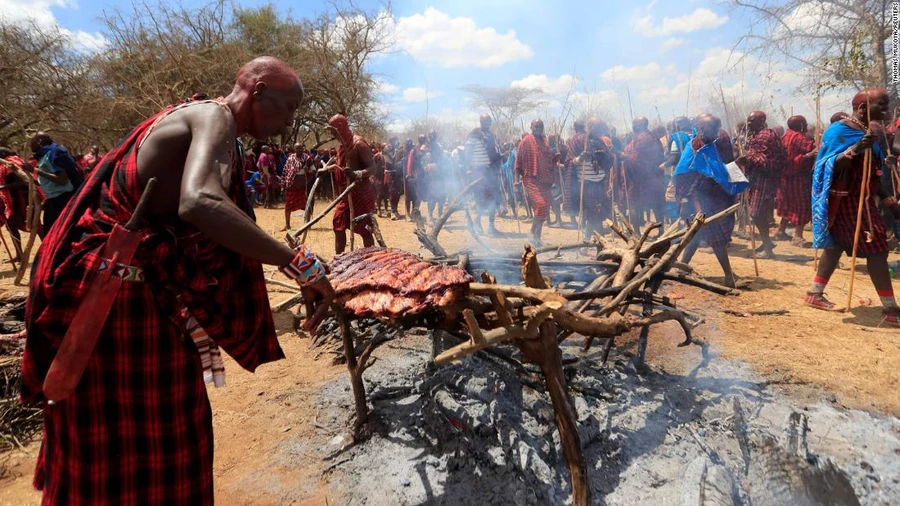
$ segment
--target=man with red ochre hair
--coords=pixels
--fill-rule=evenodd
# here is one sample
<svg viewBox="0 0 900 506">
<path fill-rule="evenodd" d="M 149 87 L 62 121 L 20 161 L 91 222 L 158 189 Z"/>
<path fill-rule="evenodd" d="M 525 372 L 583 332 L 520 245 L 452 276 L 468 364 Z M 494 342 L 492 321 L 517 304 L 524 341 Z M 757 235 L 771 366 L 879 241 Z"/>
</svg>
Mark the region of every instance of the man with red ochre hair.
<svg viewBox="0 0 900 506">
<path fill-rule="evenodd" d="M 329 126 L 336 134 L 341 144 L 337 152 L 335 175 L 336 193 L 341 194 L 352 181 L 359 181 L 348 197 L 353 201 L 353 216 L 351 217 L 349 202 L 345 198 L 335 206 L 333 218 L 333 228 L 335 235 L 335 253 L 340 254 L 345 250 L 347 241 L 346 231 L 350 229 L 361 236 L 365 247 L 374 246 L 374 239 L 371 229 L 371 218 L 366 218 L 354 221 L 353 218 L 374 212 L 375 208 L 375 190 L 369 178 L 375 173 L 374 156 L 370 147 L 363 138 L 353 133 L 345 116 L 338 114 L 329 119 Z"/>
<path fill-rule="evenodd" d="M 304 328 L 312 329 L 327 312 L 335 294 L 314 254 L 304 246 L 295 251 L 256 226 L 241 175 L 243 156 L 238 137 L 246 134 L 262 140 L 274 136 L 292 123 L 304 93 L 299 78 L 283 61 L 263 56 L 242 67 L 231 95 L 213 100 L 191 100 L 169 107 L 140 124 L 101 161 L 43 241 L 33 271 L 26 314 L 27 336 L 22 364 L 22 401 L 43 403 L 43 439 L 34 479 L 46 505 L 212 505 L 214 500 L 212 414 L 204 381 L 221 384 L 224 379 L 219 346 L 248 371 L 285 356 L 277 340 L 262 264 L 274 265 L 299 284 L 310 312 Z M 82 324 L 82 332 L 67 332 L 73 321 L 108 314 L 98 331 Z M 80 362 L 56 351 L 64 346 L 87 346 L 88 360 Z M 55 380 L 57 370 L 78 383 Z M 135 212 L 138 201 L 146 194 L 140 213 Z"/>
</svg>

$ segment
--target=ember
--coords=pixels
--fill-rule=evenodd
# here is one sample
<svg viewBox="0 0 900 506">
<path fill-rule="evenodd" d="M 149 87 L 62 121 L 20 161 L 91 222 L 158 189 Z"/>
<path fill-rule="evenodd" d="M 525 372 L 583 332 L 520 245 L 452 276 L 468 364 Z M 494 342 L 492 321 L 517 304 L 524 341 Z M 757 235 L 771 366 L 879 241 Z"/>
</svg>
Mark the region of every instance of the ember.
<svg viewBox="0 0 900 506">
<path fill-rule="evenodd" d="M 449 306 L 466 292 L 468 284 L 475 280 L 462 269 L 445 265 L 434 265 L 413 254 L 397 249 L 383 249 L 372 247 L 358 250 L 336 257 L 332 263 L 329 278 L 335 289 L 337 303 L 356 316 L 373 316 L 394 319 L 419 313 L 426 309 Z"/>
</svg>

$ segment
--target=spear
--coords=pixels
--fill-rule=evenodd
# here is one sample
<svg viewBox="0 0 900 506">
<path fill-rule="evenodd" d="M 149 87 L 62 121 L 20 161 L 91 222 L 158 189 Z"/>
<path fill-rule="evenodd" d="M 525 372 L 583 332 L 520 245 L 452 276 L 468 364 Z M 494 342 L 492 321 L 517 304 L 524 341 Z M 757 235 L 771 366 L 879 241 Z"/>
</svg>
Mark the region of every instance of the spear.
<svg viewBox="0 0 900 506">
<path fill-rule="evenodd" d="M 872 148 L 870 147 L 865 150 L 863 163 L 862 182 L 861 186 L 857 212 L 857 220 L 855 230 L 851 261 L 851 271 L 847 302 L 845 311 L 849 311 L 851 307 L 855 280 L 858 246 L 862 224 L 862 216 L 864 205 L 868 199 L 869 182 L 871 177 L 871 162 Z M 870 105 L 867 95 L 867 113 L 866 136 L 871 132 Z"/>
</svg>

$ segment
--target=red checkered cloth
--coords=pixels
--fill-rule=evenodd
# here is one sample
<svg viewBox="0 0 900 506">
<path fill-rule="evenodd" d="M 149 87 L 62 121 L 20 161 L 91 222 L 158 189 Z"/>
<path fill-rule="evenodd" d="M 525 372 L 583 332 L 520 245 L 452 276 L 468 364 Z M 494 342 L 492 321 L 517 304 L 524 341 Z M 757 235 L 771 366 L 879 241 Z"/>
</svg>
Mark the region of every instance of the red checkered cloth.
<svg viewBox="0 0 900 506">
<path fill-rule="evenodd" d="M 552 198 L 551 185 L 546 183 L 541 182 L 536 178 L 526 175 L 523 178 L 523 182 L 532 211 L 535 219 L 544 220 L 549 219 L 549 206 Z"/>
<path fill-rule="evenodd" d="M 662 146 L 658 138 L 648 131 L 635 133 L 633 141 L 626 146 L 623 153 L 625 174 L 623 186 L 627 185 L 628 201 L 631 206 L 638 210 L 661 208 L 665 203 L 665 193 L 668 181 L 664 173 L 659 167 L 663 162 L 665 158 Z"/>
<path fill-rule="evenodd" d="M 788 161 L 788 166 L 782 177 L 776 199 L 776 205 L 779 215 L 793 226 L 802 226 L 811 221 L 812 215 L 811 205 L 812 173 L 814 159 L 803 160 L 803 156 L 812 151 L 815 146 L 814 141 L 805 134 L 791 130 L 787 130 L 783 139 Z"/>
<path fill-rule="evenodd" d="M 879 178 L 878 173 L 882 162 L 873 150 L 871 174 L 868 191 L 869 197 L 863 209 L 862 224 L 857 252 L 857 256 L 863 258 L 873 255 L 885 253 L 888 249 L 886 227 L 874 198 L 879 188 Z M 836 246 L 844 250 L 847 254 L 851 254 L 856 230 L 858 208 L 862 186 L 862 176 L 864 157 L 860 155 L 853 160 L 848 177 L 850 183 L 847 197 L 839 200 L 837 214 L 829 231 L 835 242 Z M 869 225 L 869 215 L 872 223 L 871 229 Z M 871 237 L 872 241 L 866 242 L 867 237 Z"/>
<path fill-rule="evenodd" d="M 363 170 L 370 167 L 371 148 L 359 137 L 355 135 L 353 145 L 349 148 L 341 147 L 338 152 L 337 165 L 340 169 L 335 171 L 335 183 L 338 191 L 342 193 L 350 183 L 341 168 L 349 167 L 355 170 Z M 353 204 L 354 217 L 370 213 L 376 209 L 376 198 L 375 189 L 369 177 L 359 181 L 354 189 L 350 194 Z M 351 224 L 351 219 L 349 205 L 347 199 L 343 199 L 334 209 L 332 226 L 335 232 L 340 232 L 348 230 Z M 355 222 L 353 226 L 353 232 L 360 234 L 368 233 L 367 226 L 371 226 L 371 220 L 367 218 Z M 355 152 L 358 157 L 351 157 L 350 152 Z M 374 167 L 374 158 L 371 158 L 371 167 Z"/>
<path fill-rule="evenodd" d="M 748 140 L 746 146 L 746 160 L 745 173 L 750 183 L 748 194 L 748 203 L 751 216 L 769 219 L 774 209 L 775 199 L 778 189 L 782 172 L 787 168 L 787 155 L 779 135 L 773 129 L 763 129 Z"/>
<path fill-rule="evenodd" d="M 0 212 L 0 227 L 8 221 L 17 225 L 20 230 L 26 230 L 28 225 L 26 221 L 29 189 L 26 185 L 21 187 L 0 189 L 0 204 L 2 208 Z M 0 163 L 0 184 L 7 185 L 17 182 L 21 182 L 30 176 L 21 170 L 24 162 L 20 157 L 12 155 L 3 159 L 19 169 L 18 173 L 4 163 Z"/>
<path fill-rule="evenodd" d="M 556 176 L 552 153 L 546 136 L 537 139 L 533 134 L 527 134 L 521 141 L 518 148 L 515 161 L 515 172 L 535 179 L 541 183 L 553 183 Z"/>
<path fill-rule="evenodd" d="M 33 485 L 43 491 L 43 504 L 78 505 L 169 504 L 213 505 L 213 448 L 212 417 L 199 353 L 187 334 L 181 310 L 184 306 L 221 348 L 248 370 L 284 357 L 277 341 L 261 263 L 221 247 L 187 223 L 178 221 L 171 225 L 145 229 L 132 265 L 143 269 L 143 278 L 123 281 L 80 383 L 70 397 L 53 405 L 43 404 L 44 430 Z M 114 224 L 128 221 L 142 191 L 137 172 L 137 147 L 156 122 L 176 109 L 169 108 L 139 125 L 101 161 L 43 241 L 33 271 L 26 314 L 27 336 L 22 365 L 22 399 L 27 403 L 43 401 L 42 385 L 48 369 L 101 261 L 101 254 Z M 233 173 L 229 195 L 236 204 L 252 216 L 240 174 L 240 154 L 233 153 Z"/>
<path fill-rule="evenodd" d="M 285 206 L 286 212 L 293 212 L 298 210 L 305 209 L 307 202 L 307 177 L 305 167 L 305 160 L 301 159 L 296 153 L 292 153 L 286 161 L 283 173 L 282 182 L 285 189 Z M 300 188 L 293 188 L 294 182 L 297 177 L 304 179 Z"/>
</svg>

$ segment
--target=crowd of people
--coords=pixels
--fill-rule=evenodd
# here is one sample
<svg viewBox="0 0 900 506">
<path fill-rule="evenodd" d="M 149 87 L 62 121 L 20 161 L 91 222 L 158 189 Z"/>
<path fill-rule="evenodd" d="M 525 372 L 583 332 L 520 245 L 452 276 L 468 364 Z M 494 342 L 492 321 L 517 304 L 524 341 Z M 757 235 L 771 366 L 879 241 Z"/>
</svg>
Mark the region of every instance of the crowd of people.
<svg viewBox="0 0 900 506">
<path fill-rule="evenodd" d="M 316 180 L 329 197 L 349 192 L 334 208 L 335 252 L 345 251 L 348 231 L 362 236 L 364 245 L 373 246 L 371 218 L 376 215 L 400 220 L 400 198 L 407 217 L 418 222 L 435 219 L 447 201 L 471 186 L 475 214 L 468 224 L 476 234 L 487 220 L 487 233 L 497 236 L 496 216 L 531 217 L 530 241 L 540 245 L 545 225 L 577 227 L 585 240 L 605 231 L 621 214 L 636 226 L 715 214 L 741 202 L 741 216 L 760 243 L 757 255 L 773 259 L 777 241 L 789 239 L 802 246 L 806 224 L 811 224 L 812 246 L 823 251 L 805 303 L 822 310 L 838 309 L 824 296 L 828 281 L 845 252 L 863 257 L 882 304 L 885 325 L 900 327 L 888 264 L 889 231 L 897 240 L 896 153 L 900 152 L 898 121 L 883 128 L 891 104 L 885 90 L 865 90 L 853 97 L 851 113 L 835 113 L 827 130 L 810 132 L 806 118 L 792 115 L 784 132 L 769 127 L 765 113 L 756 110 L 731 133 L 722 128 L 722 120 L 708 113 L 652 127 L 646 117 L 637 117 L 624 137 L 599 118 L 574 122 L 570 139 L 546 131 L 540 118 L 531 122 L 530 131 L 514 141 L 498 142 L 487 114 L 466 136 L 445 149 L 434 132 L 405 141 L 369 142 L 353 132 L 347 117 L 337 113 L 327 123 L 338 147 L 325 151 L 258 143 L 247 153 L 238 138 L 271 139 L 292 124 L 304 92 L 296 73 L 275 57 L 260 57 L 240 69 L 232 93 L 220 99 L 195 97 L 150 116 L 102 157 L 96 148 L 76 158 L 44 132 L 30 140 L 31 158 L 0 147 L 0 213 L 10 230 L 25 230 L 24 209 L 37 190 L 44 204 L 43 239 L 31 277 L 21 399 L 43 406 L 44 432 L 34 482 L 48 504 L 213 504 L 212 417 L 205 384 L 224 385 L 225 376 L 220 347 L 248 371 L 285 356 L 277 340 L 262 264 L 273 265 L 298 284 L 308 311 L 304 329 L 313 330 L 331 308 L 335 293 L 317 256 L 303 244 L 292 249 L 257 226 L 253 207 L 285 202 L 285 229 L 290 228 L 291 213 L 304 207 Z M 737 281 L 729 263 L 729 247 L 738 219 L 730 215 L 703 228 L 681 258 L 688 264 L 702 241 L 711 247 L 732 287 Z"/>
</svg>

